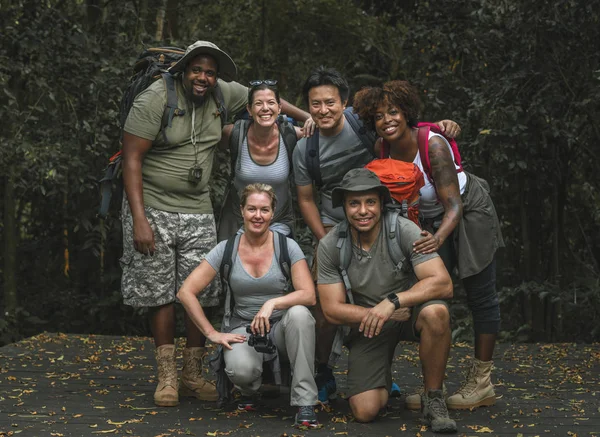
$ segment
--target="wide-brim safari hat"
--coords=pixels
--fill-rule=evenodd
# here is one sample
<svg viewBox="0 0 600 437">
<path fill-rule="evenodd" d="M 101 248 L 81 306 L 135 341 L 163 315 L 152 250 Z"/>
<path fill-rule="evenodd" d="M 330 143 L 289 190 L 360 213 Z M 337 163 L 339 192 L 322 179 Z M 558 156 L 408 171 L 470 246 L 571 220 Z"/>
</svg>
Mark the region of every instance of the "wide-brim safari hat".
<svg viewBox="0 0 600 437">
<path fill-rule="evenodd" d="M 236 79 L 237 75 L 237 69 L 236 65 L 230 56 L 219 48 L 212 42 L 199 40 L 187 47 L 184 56 L 175 64 L 169 68 L 169 72 L 173 73 L 184 72 L 187 65 L 190 61 L 199 55 L 204 54 L 210 55 L 217 61 L 218 67 L 218 76 L 225 81 L 231 81 Z"/>
<path fill-rule="evenodd" d="M 391 203 L 391 197 L 389 189 L 384 185 L 381 182 L 377 175 L 371 171 L 365 168 L 357 168 L 349 171 L 345 174 L 340 185 L 332 190 L 332 207 L 338 207 L 343 206 L 345 192 L 360 192 L 373 190 L 377 190 L 383 198 L 383 204 Z"/>
</svg>

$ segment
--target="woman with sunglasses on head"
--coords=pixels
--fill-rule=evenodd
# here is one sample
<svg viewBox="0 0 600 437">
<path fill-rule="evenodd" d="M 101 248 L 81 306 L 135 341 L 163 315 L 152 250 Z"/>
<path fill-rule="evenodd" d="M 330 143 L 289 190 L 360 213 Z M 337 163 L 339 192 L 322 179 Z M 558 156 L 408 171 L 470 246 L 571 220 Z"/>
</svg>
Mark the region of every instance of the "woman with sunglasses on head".
<svg viewBox="0 0 600 437">
<path fill-rule="evenodd" d="M 306 121 L 303 129 L 292 126 L 285 117 L 281 116 L 281 103 L 276 79 L 252 80 L 249 85 L 247 110 L 249 114 L 250 120 L 239 120 L 232 126 L 225 128 L 221 147 L 228 147 L 232 156 L 231 169 L 232 178 L 221 212 L 218 229 L 218 241 L 226 240 L 239 231 L 242 225 L 242 219 L 239 208 L 239 193 L 246 185 L 259 182 L 271 185 L 275 190 L 280 205 L 275 212 L 271 228 L 287 236 L 292 237 L 294 228 L 294 217 L 290 187 L 291 163 L 291 153 L 296 144 L 296 140 L 303 136 L 313 122 L 311 117 Z"/>
<path fill-rule="evenodd" d="M 277 359 L 289 361 L 292 373 L 292 379 L 290 387 L 291 405 L 298 407 L 295 425 L 313 427 L 318 425 L 314 407 L 317 402 L 317 387 L 313 376 L 315 343 L 314 319 L 307 307 L 314 305 L 316 300 L 314 286 L 304 254 L 296 242 L 270 229 L 277 200 L 274 190 L 269 185 L 257 183 L 249 185 L 242 191 L 239 208 L 243 219 L 244 233 L 232 239 L 233 245 L 228 246 L 228 241 L 223 241 L 210 251 L 203 262 L 195 269 L 185 281 L 177 295 L 193 322 L 209 340 L 222 347 L 224 367 L 219 373 L 224 372 L 232 383 L 241 391 L 242 398 L 238 405 L 241 410 L 254 410 L 254 399 L 262 383 L 263 362 L 271 362 Z M 224 265 L 229 267 L 228 279 L 224 274 L 224 284 L 227 290 L 225 314 L 220 332 L 215 329 L 205 315 L 198 300 L 198 295 L 215 277 Z M 256 335 L 276 346 L 266 351 L 252 345 L 247 327 Z M 289 261 L 281 265 L 281 238 L 285 239 Z M 228 391 L 225 387 L 220 394 L 222 398 L 228 398 Z"/>
<path fill-rule="evenodd" d="M 500 326 L 500 312 L 496 286 L 496 250 L 504 246 L 498 218 L 489 193 L 489 186 L 485 180 L 464 171 L 456 162 L 452 148 L 443 136 L 432 132 L 419 143 L 420 130 L 416 127 L 421 104 L 417 91 L 409 82 L 396 80 L 385 83 L 382 88 L 366 88 L 355 94 L 354 109 L 384 140 L 383 156 L 414 163 L 424 173 L 425 185 L 422 189 L 419 207 L 423 230 L 421 239 L 415 242 L 414 250 L 419 253 L 439 252 L 450 274 L 456 268 L 467 295 L 468 304 L 472 315 L 475 340 L 474 357 L 461 388 L 446 400 L 449 409 L 468 409 L 495 404 L 496 399 L 491 377 L 493 351 Z M 407 397 L 406 402 L 407 408 L 420 409 L 421 397 L 418 393 Z M 429 168 L 421 161 L 422 154 L 425 161 L 429 158 Z"/>
</svg>

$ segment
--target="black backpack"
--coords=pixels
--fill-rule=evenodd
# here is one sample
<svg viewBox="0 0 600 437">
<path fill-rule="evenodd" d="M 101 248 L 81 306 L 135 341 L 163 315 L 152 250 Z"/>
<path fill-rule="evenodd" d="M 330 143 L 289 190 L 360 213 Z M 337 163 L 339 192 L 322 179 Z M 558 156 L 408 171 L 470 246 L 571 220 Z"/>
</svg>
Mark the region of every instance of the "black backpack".
<svg viewBox="0 0 600 437">
<path fill-rule="evenodd" d="M 164 80 L 167 93 L 167 101 L 161 121 L 161 131 L 164 141 L 167 143 L 166 128 L 171 126 L 174 117 L 184 115 L 186 111 L 177 107 L 177 94 L 175 84 L 175 77 L 167 70 L 184 56 L 185 50 L 177 47 L 153 47 L 147 49 L 139 55 L 133 67 L 133 74 L 130 79 L 129 84 L 123 94 L 120 105 L 119 123 L 122 132 L 130 110 L 136 97 L 158 79 Z M 113 191 L 122 192 L 121 167 L 121 150 L 111 157 L 102 178 L 98 181 L 101 188 L 101 201 L 97 216 L 103 219 L 107 216 L 111 201 Z M 222 126 L 227 122 L 228 115 L 221 88 L 217 84 L 212 94 L 216 102 Z"/>
<path fill-rule="evenodd" d="M 314 134 L 307 138 L 307 143 L 305 153 L 305 161 L 308 173 L 318 188 L 323 185 L 320 166 L 319 149 L 319 131 L 317 128 Z M 347 107 L 343 112 L 346 120 L 360 139 L 362 144 L 375 156 L 374 148 L 377 138 L 375 132 L 368 130 L 360 119 L 356 113 L 354 113 L 352 107 Z"/>
</svg>

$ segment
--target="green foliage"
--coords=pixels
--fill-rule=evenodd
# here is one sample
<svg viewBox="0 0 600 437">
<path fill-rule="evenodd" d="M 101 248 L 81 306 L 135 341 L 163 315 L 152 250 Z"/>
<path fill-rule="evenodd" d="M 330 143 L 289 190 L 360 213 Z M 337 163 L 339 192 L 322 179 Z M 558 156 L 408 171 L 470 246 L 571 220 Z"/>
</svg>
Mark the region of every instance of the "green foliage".
<svg viewBox="0 0 600 437">
<path fill-rule="evenodd" d="M 420 88 L 425 106 L 424 119 L 452 118 L 462 124 L 461 150 L 469 169 L 491 183 L 507 246 L 500 254 L 499 280 L 507 338 L 528 339 L 543 330 L 556 339 L 597 340 L 600 250 L 600 183 L 595 166 L 599 162 L 600 74 L 600 5 L 598 0 L 588 2 L 531 0 L 407 2 L 332 0 L 244 0 L 239 2 L 182 0 L 169 2 L 163 41 L 153 41 L 158 0 L 112 2 L 108 1 L 14 0 L 0 3 L 0 116 L 4 122 L 0 137 L 1 191 L 14 186 L 17 233 L 18 310 L 0 324 L 1 342 L 48 327 L 70 331 L 143 333 L 146 327 L 137 313 L 120 305 L 120 224 L 115 214 L 102 223 L 94 217 L 100 199 L 95 181 L 108 159 L 119 147 L 118 104 L 134 60 L 144 45 L 187 45 L 197 39 L 209 39 L 227 50 L 239 66 L 241 83 L 253 78 L 277 78 L 284 98 L 302 105 L 301 86 L 309 71 L 319 65 L 336 67 L 348 76 L 353 90 L 390 79 L 408 79 Z M 228 156 L 219 153 L 213 183 L 213 202 L 217 212 L 228 180 Z M 465 306 L 456 305 L 455 339 L 470 335 L 470 320 Z M 310 234 L 300 229 L 303 247 L 310 247 Z M 538 317 L 532 308 L 537 304 L 544 317 Z M 9 254 L 0 255 L 3 266 Z M 11 205 L 1 205 L 1 214 Z"/>
</svg>

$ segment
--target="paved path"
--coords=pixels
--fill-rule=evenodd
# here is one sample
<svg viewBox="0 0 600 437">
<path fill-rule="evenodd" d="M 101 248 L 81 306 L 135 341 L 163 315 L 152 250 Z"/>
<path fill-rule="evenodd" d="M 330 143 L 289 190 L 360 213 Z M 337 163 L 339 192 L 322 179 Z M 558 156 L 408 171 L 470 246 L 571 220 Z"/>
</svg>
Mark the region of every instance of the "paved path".
<svg viewBox="0 0 600 437">
<path fill-rule="evenodd" d="M 291 426 L 295 409 L 289 407 L 287 395 L 263 399 L 264 404 L 256 413 L 217 409 L 212 404 L 185 397 L 177 408 L 159 408 L 153 405 L 154 377 L 153 346 L 149 338 L 67 335 L 46 333 L 0 348 L 0 436 L 89 436 L 108 435 L 131 436 L 278 436 L 434 436 L 423 424 L 420 413 L 405 410 L 403 397 L 391 400 L 387 412 L 370 425 L 352 422 L 347 402 L 340 398 L 318 413 L 322 428 L 315 430 L 298 430 Z M 450 414 L 457 420 L 460 436 L 600 436 L 600 345 L 552 344 L 501 344 L 497 347 L 494 377 L 498 399 L 495 407 Z M 412 390 L 418 385 L 420 372 L 416 344 L 402 343 L 398 347 L 394 365 L 395 379 L 404 390 Z M 453 347 L 447 373 L 448 391 L 455 390 L 462 378 L 461 374 L 472 352 L 470 347 L 458 344 Z M 345 386 L 345 359 L 335 374 L 342 394 Z"/>
</svg>

